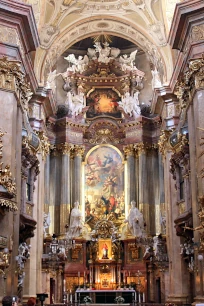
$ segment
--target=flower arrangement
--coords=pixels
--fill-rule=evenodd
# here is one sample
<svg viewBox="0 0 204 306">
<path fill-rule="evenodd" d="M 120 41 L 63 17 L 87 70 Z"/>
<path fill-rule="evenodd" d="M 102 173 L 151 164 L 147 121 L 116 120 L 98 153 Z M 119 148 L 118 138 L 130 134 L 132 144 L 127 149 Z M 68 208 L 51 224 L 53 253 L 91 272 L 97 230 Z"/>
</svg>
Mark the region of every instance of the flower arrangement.
<svg viewBox="0 0 204 306">
<path fill-rule="evenodd" d="M 114 301 L 118 304 L 121 304 L 125 302 L 125 299 L 121 296 L 117 296 L 119 297 L 116 297 Z"/>
<path fill-rule="evenodd" d="M 83 299 L 83 303 L 86 303 L 84 304 L 88 303 L 92 303 L 92 300 L 90 296 L 85 296 Z"/>
</svg>

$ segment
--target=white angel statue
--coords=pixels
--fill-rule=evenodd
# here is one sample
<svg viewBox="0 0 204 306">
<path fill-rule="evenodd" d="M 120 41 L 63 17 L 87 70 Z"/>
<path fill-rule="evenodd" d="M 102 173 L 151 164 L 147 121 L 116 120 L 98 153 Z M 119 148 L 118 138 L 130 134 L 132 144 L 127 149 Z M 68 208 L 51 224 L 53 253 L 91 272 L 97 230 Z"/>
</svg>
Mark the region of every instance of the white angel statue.
<svg viewBox="0 0 204 306">
<path fill-rule="evenodd" d="M 136 50 L 132 52 L 128 58 L 128 55 L 126 54 L 122 55 L 119 57 L 119 61 L 122 65 L 122 71 L 131 70 L 136 69 L 135 63 L 135 59 L 137 52 L 137 50 Z"/>
<path fill-rule="evenodd" d="M 83 73 L 85 70 L 89 61 L 89 59 L 87 55 L 86 54 L 83 58 L 83 56 L 79 56 L 78 59 L 76 58 L 74 54 L 71 54 L 66 57 L 64 57 L 64 59 L 73 64 L 70 70 L 70 68 L 67 69 L 72 71 L 75 72 Z"/>
</svg>

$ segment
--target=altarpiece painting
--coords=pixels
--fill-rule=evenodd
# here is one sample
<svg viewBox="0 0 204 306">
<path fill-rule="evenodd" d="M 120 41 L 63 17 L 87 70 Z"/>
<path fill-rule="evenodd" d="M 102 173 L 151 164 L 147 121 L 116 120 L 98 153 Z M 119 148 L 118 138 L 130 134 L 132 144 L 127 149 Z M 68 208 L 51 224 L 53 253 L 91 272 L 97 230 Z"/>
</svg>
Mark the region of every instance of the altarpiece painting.
<svg viewBox="0 0 204 306">
<path fill-rule="evenodd" d="M 121 223 L 125 216 L 124 186 L 124 167 L 122 158 L 118 151 L 114 147 L 107 145 L 100 145 L 95 148 L 87 157 L 87 162 L 85 166 L 85 220 L 89 225 L 92 228 L 95 223 L 99 220 L 105 218 L 109 219 L 110 217 L 116 221 L 116 223 Z"/>
</svg>

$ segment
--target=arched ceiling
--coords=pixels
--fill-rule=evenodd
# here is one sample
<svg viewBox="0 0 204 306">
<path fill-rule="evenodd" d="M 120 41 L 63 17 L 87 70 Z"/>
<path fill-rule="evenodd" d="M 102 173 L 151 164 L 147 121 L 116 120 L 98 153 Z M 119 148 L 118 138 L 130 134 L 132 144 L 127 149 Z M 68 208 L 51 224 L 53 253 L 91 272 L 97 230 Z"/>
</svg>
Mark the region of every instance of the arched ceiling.
<svg viewBox="0 0 204 306">
<path fill-rule="evenodd" d="M 51 70 L 60 55 L 62 55 L 68 48 L 84 39 L 97 35 L 104 34 L 113 35 L 129 41 L 140 48 L 146 53 L 147 57 L 155 66 L 162 65 L 165 72 L 165 78 L 167 83 L 170 78 L 173 67 L 171 51 L 167 43 L 167 23 L 163 13 L 167 6 L 168 2 L 177 2 L 177 0 L 97 0 L 25 0 L 23 1 L 33 5 L 38 26 L 41 44 L 36 53 L 35 62 L 35 70 L 38 81 L 43 85 L 46 76 L 44 71 Z"/>
</svg>

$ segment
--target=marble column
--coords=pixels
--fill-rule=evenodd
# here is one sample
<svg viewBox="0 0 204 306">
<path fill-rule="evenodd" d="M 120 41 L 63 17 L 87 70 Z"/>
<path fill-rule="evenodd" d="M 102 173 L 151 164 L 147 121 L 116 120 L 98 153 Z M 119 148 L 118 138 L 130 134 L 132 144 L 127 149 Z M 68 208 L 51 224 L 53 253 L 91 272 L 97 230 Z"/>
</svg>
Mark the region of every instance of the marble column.
<svg viewBox="0 0 204 306">
<path fill-rule="evenodd" d="M 1 137 L 2 143 L 2 155 L 1 162 L 3 163 L 2 167 L 4 170 L 6 165 L 10 165 L 11 177 L 14 183 L 14 179 L 15 177 L 16 189 L 16 195 L 14 202 L 18 207 L 18 211 L 5 211 L 5 216 L 1 215 L 1 236 L 6 237 L 7 241 L 7 246 L 11 252 L 10 265 L 7 274 L 7 278 L 5 281 L 5 293 L 4 291 L 3 278 L 0 287 L 0 298 L 6 294 L 8 295 L 17 294 L 17 275 L 13 272 L 16 268 L 16 262 L 15 258 L 18 252 L 19 240 L 20 207 L 21 199 L 21 161 L 22 139 L 22 109 L 19 105 L 19 102 L 14 94 L 15 88 L 5 88 L 0 88 L 1 119 L 0 130 L 5 134 Z M 8 74 L 5 73 L 1 75 L 1 81 L 0 87 L 4 86 L 3 77 Z M 8 73 L 11 78 L 9 84 L 15 83 L 13 76 Z"/>
<path fill-rule="evenodd" d="M 204 167 L 204 155 L 201 156 L 203 150 L 204 152 L 203 146 L 201 146 L 204 128 L 204 111 L 203 107 L 204 91 L 198 88 L 196 92 L 194 97 L 193 102 L 189 107 L 187 114 L 188 116 L 189 141 L 190 155 L 190 167 L 191 171 L 190 173 L 192 205 L 193 224 L 194 228 L 200 225 L 200 222 L 197 214 L 200 208 L 199 201 L 199 197 L 203 197 L 204 191 L 204 181 L 201 175 L 201 171 Z M 201 264 L 197 261 L 198 253 L 196 250 L 194 257 L 196 265 L 198 269 L 198 277 L 195 277 L 195 295 L 196 293 L 195 301 L 198 303 L 204 303 L 204 298 L 201 293 L 201 289 L 203 285 L 203 270 L 201 270 Z M 194 241 L 199 243 L 200 237 L 200 231 L 194 231 Z"/>
<path fill-rule="evenodd" d="M 132 145 L 128 145 L 130 146 L 126 146 L 125 151 L 127 163 L 126 168 L 126 198 L 128 205 L 132 200 L 136 200 L 136 194 L 135 175 L 135 164 L 134 149 Z"/>
<path fill-rule="evenodd" d="M 71 148 L 69 144 L 66 143 L 61 145 L 62 161 L 61 181 L 61 194 L 60 213 L 60 235 L 64 235 L 65 233 L 65 225 L 68 224 L 69 220 L 70 206 L 70 152 Z"/>
<path fill-rule="evenodd" d="M 170 167 L 171 151 L 166 151 L 164 159 L 164 171 L 165 193 L 165 199 L 167 214 L 167 218 L 166 222 L 167 226 L 167 230 L 166 234 L 167 240 L 167 248 L 169 251 L 169 287 L 168 302 L 177 303 L 186 303 L 187 298 L 189 294 L 189 289 L 188 285 L 189 273 L 187 269 L 184 266 L 185 263 L 180 255 L 180 237 L 176 236 L 176 232 L 174 224 L 174 220 L 178 217 L 179 214 L 177 202 L 177 191 L 175 188 L 175 181 L 169 171 Z"/>
<path fill-rule="evenodd" d="M 57 148 L 53 148 L 55 149 L 51 152 L 50 163 L 50 215 L 51 221 L 50 230 L 51 236 L 54 232 L 57 235 L 61 234 L 60 233 L 60 213 L 61 193 L 61 183 L 62 185 L 61 178 L 61 171 L 62 173 L 61 166 L 61 155 L 59 151 Z"/>
<path fill-rule="evenodd" d="M 138 171 L 139 177 L 138 177 L 139 201 L 139 210 L 142 212 L 147 225 L 146 228 L 146 232 L 149 233 L 150 231 L 150 224 L 149 219 L 150 217 L 149 212 L 148 193 L 149 193 L 148 186 L 147 178 L 148 176 L 147 161 L 147 157 L 145 147 L 143 143 L 138 143 L 136 146 L 136 151 L 138 158 Z"/>
<path fill-rule="evenodd" d="M 82 202 L 82 198 L 81 189 L 83 188 L 82 183 L 82 157 L 84 153 L 84 147 L 80 146 L 76 146 L 74 151 L 73 170 L 73 178 L 72 187 L 73 193 L 72 197 L 73 202 L 78 201 L 79 201 L 80 205 Z"/>
</svg>

